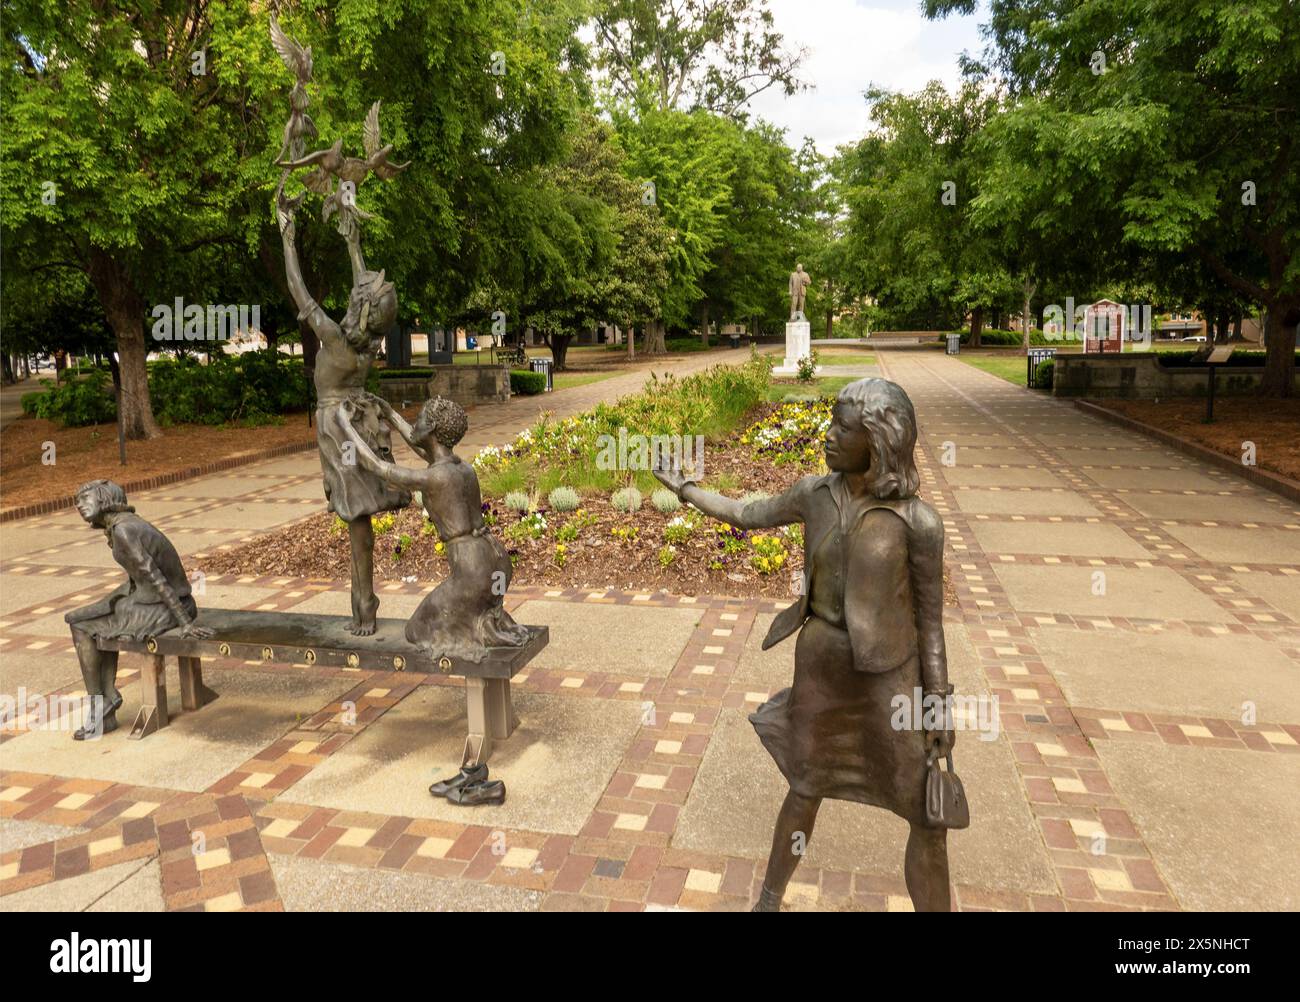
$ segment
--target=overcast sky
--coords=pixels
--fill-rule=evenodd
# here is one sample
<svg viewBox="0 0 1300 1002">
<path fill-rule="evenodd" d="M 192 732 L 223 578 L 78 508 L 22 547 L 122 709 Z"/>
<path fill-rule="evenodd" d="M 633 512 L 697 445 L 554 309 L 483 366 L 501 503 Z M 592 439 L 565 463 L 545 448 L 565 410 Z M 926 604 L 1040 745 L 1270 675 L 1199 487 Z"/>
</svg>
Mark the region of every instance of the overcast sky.
<svg viewBox="0 0 1300 1002">
<path fill-rule="evenodd" d="M 787 129 L 787 142 L 797 149 L 806 135 L 813 138 L 822 154 L 832 154 L 838 145 L 859 139 L 869 124 L 862 95 L 870 83 L 893 90 L 914 91 L 936 78 L 951 88 L 961 79 L 956 59 L 963 50 L 977 57 L 983 49 L 977 26 L 988 14 L 985 4 L 974 16 L 927 21 L 919 11 L 919 0 L 768 0 L 777 26 L 791 49 L 801 44 L 811 50 L 801 76 L 815 85 L 813 90 L 788 98 L 772 91 L 759 95 L 749 106 L 754 113 Z"/>
</svg>

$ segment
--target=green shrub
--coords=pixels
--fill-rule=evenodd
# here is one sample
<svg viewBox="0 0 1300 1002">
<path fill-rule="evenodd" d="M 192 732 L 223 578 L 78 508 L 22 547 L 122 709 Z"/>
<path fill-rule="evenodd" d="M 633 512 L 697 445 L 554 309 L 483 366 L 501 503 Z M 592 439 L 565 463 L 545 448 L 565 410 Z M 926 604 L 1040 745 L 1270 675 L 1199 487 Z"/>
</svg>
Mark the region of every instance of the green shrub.
<svg viewBox="0 0 1300 1002">
<path fill-rule="evenodd" d="M 665 347 L 668 352 L 695 352 L 702 351 L 717 344 L 717 339 L 711 339 L 707 345 L 703 343 L 699 336 L 684 336 L 684 337 L 665 338 Z"/>
<path fill-rule="evenodd" d="M 665 488 L 661 488 L 654 491 L 651 496 L 651 503 L 660 513 L 670 514 L 679 510 L 683 506 L 676 494 Z"/>
<path fill-rule="evenodd" d="M 557 512 L 571 512 L 578 508 L 580 501 L 580 497 L 576 491 L 566 485 L 553 489 L 548 496 L 548 505 Z"/>
<path fill-rule="evenodd" d="M 624 487 L 614 493 L 611 499 L 611 503 L 616 510 L 625 513 L 631 513 L 640 509 L 642 502 L 642 494 L 636 487 Z"/>
<path fill-rule="evenodd" d="M 252 425 L 274 422 L 278 415 L 307 409 L 309 386 L 302 360 L 256 351 L 238 355 L 214 354 L 206 365 L 193 358 L 163 359 L 150 367 L 148 379 L 150 396 L 155 416 L 162 425 L 191 424 L 216 425 L 237 422 Z"/>
<path fill-rule="evenodd" d="M 511 491 L 505 495 L 503 503 L 507 510 L 518 513 L 526 513 L 531 507 L 529 496 L 525 493 L 521 491 Z"/>
<path fill-rule="evenodd" d="M 1046 359 L 1039 362 L 1035 368 L 1034 381 L 1035 388 L 1044 389 L 1051 389 L 1053 384 L 1054 362 L 1052 359 Z"/>
<path fill-rule="evenodd" d="M 658 550 L 658 561 L 661 567 L 666 568 L 672 564 L 676 558 L 676 549 L 671 545 L 665 545 Z"/>
<path fill-rule="evenodd" d="M 546 378 L 544 373 L 519 370 L 511 370 L 509 376 L 511 394 L 532 395 L 544 392 L 546 387 Z"/>
<path fill-rule="evenodd" d="M 819 357 L 817 351 L 813 348 L 808 356 L 799 359 L 797 363 L 797 379 L 801 382 L 811 382 L 815 379 L 817 371 Z"/>
<path fill-rule="evenodd" d="M 23 395 L 21 405 L 25 414 L 58 422 L 65 427 L 79 427 L 115 421 L 117 416 L 114 392 L 107 371 L 90 368 L 83 377 L 66 380 L 56 385 L 54 381 L 44 379 L 40 380 L 47 390 Z"/>
</svg>

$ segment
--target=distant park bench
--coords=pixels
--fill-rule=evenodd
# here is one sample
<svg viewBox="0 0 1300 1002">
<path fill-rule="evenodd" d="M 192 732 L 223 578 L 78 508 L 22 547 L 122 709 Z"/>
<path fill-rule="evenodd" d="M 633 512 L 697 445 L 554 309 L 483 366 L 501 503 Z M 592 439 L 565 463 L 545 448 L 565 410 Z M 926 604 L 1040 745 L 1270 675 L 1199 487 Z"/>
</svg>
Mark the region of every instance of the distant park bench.
<svg viewBox="0 0 1300 1002">
<path fill-rule="evenodd" d="M 219 695 L 202 682 L 202 658 L 226 658 L 311 668 L 315 666 L 462 676 L 466 678 L 467 734 L 463 763 L 474 764 L 488 761 L 493 741 L 509 738 L 518 722 L 512 707 L 510 679 L 548 644 L 549 630 L 544 626 L 530 626 L 531 640 L 519 648 L 491 648 L 482 663 L 435 657 L 405 639 L 405 620 L 379 619 L 375 635 L 360 638 L 346 631 L 351 617 L 293 613 L 203 609 L 198 613 L 198 623 L 214 631 L 210 639 L 184 638 L 174 629 L 144 640 L 97 640 L 100 649 L 149 654 L 142 672 L 142 704 L 129 736 L 139 740 L 168 725 L 165 667 L 168 656 L 177 658 L 183 710 L 196 711 Z"/>
</svg>

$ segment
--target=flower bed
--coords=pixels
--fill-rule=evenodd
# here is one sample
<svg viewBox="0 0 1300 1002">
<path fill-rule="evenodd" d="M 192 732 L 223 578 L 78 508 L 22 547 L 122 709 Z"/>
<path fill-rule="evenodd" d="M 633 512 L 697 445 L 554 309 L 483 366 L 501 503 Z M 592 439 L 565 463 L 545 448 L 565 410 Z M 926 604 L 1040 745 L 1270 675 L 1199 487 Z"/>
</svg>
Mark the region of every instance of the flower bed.
<svg viewBox="0 0 1300 1002">
<path fill-rule="evenodd" d="M 576 510 L 561 511 L 548 504 L 547 495 L 536 490 L 513 496 L 508 507 L 504 495 L 484 496 L 484 520 L 512 555 L 515 584 L 594 589 L 609 586 L 630 590 L 664 590 L 681 595 L 723 594 L 793 598 L 803 576 L 803 528 L 799 525 L 748 531 L 711 520 L 689 506 L 672 506 L 672 494 L 648 495 L 629 511 L 616 506 L 612 492 L 583 488 Z M 826 472 L 819 443 L 830 410 L 828 401 L 816 399 L 804 402 L 761 405 L 750 412 L 747 427 L 709 442 L 703 485 L 734 498 L 780 493 L 806 475 Z M 349 577 L 349 548 L 342 522 L 323 512 L 243 546 L 214 553 L 198 564 L 206 572 L 345 579 Z M 375 580 L 439 580 L 447 574 L 443 547 L 418 505 L 376 519 Z M 584 414 L 562 435 L 555 435 L 556 423 L 541 435 L 533 428 L 506 455 L 526 455 L 542 441 L 541 449 L 568 449 L 565 436 L 582 426 Z"/>
</svg>

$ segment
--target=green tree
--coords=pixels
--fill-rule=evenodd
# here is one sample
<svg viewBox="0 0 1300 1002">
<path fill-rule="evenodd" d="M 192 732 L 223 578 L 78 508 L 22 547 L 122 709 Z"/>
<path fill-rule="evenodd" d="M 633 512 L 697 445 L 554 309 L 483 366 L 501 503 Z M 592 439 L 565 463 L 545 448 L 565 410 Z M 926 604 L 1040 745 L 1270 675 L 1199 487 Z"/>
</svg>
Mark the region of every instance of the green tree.
<svg viewBox="0 0 1300 1002">
<path fill-rule="evenodd" d="M 1142 4 L 1113 0 L 991 0 L 987 61 L 1007 81 L 1018 101 L 996 128 L 1001 135 L 1024 133 L 1018 148 L 1034 150 L 1033 169 L 1023 177 L 1041 211 L 1035 228 L 1092 248 L 1126 247 L 1149 253 L 1151 261 L 1168 254 L 1196 256 L 1224 285 L 1266 309 L 1267 362 L 1262 392 L 1277 397 L 1294 393 L 1296 331 L 1300 313 L 1300 166 L 1295 155 L 1296 121 L 1300 119 L 1300 16 L 1291 0 L 1267 0 L 1229 5 L 1203 0 L 1153 0 Z M 974 0 L 925 0 L 930 17 L 975 10 Z"/>
<path fill-rule="evenodd" d="M 776 32 L 765 0 L 596 0 L 594 20 L 599 68 L 606 74 L 614 97 L 661 111 L 704 109 L 726 116 L 740 116 L 747 102 L 757 94 L 777 86 L 789 96 L 805 86 L 796 75 L 808 52 L 802 48 L 792 51 L 785 47 L 783 36 Z"/>
</svg>

